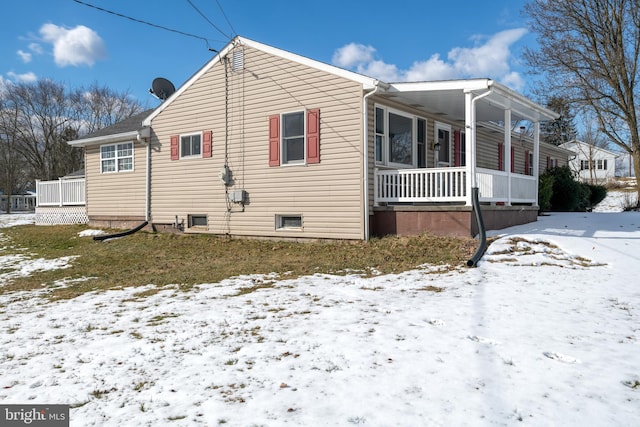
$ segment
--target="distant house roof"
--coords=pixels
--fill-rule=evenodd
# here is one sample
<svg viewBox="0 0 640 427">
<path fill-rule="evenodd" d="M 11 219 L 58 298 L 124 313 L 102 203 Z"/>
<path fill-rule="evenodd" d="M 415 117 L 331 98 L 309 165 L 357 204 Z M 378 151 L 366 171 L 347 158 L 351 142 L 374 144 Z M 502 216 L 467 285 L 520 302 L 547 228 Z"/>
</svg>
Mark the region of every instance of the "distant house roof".
<svg viewBox="0 0 640 427">
<path fill-rule="evenodd" d="M 68 144 L 74 146 L 85 146 L 100 143 L 104 143 L 126 141 L 135 139 L 139 136 L 144 137 L 148 137 L 150 132 L 148 127 L 143 126 L 142 122 L 147 117 L 155 110 L 149 109 L 121 121 L 105 128 L 99 130 L 77 140 L 68 141 Z"/>
<path fill-rule="evenodd" d="M 583 147 L 589 147 L 591 150 L 598 151 L 613 157 L 619 157 L 623 155 L 622 153 L 617 153 L 607 149 L 595 146 L 596 145 L 586 143 L 586 142 L 578 140 L 574 140 L 561 144 L 560 147 L 570 150 L 578 154 L 582 153 L 584 149 Z"/>
</svg>

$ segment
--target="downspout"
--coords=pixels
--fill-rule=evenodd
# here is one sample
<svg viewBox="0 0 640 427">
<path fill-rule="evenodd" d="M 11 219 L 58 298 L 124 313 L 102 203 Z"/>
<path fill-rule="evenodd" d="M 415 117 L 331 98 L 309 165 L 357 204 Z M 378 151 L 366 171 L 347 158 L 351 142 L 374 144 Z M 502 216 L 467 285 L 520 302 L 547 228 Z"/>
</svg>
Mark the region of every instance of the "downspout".
<svg viewBox="0 0 640 427">
<path fill-rule="evenodd" d="M 475 106 L 476 101 L 489 95 L 493 92 L 493 88 L 491 85 L 488 91 L 472 99 L 471 104 L 471 132 L 473 153 L 472 162 L 472 205 L 475 212 L 476 220 L 479 230 L 479 245 L 474 254 L 467 262 L 467 267 L 476 267 L 477 263 L 484 253 L 486 249 L 486 232 L 480 207 L 479 198 L 479 190 L 477 181 L 476 164 L 476 104 Z"/>
<path fill-rule="evenodd" d="M 377 79 L 374 84 L 374 89 L 363 96 L 363 125 L 364 129 L 363 136 L 363 177 L 364 199 L 364 240 L 369 241 L 369 205 L 368 182 L 368 169 L 369 165 L 368 158 L 368 112 L 367 99 L 378 91 L 380 82 Z"/>
<path fill-rule="evenodd" d="M 151 217 L 150 190 L 151 184 L 150 180 L 151 176 L 151 141 L 150 137 L 145 139 L 139 131 L 137 137 L 137 141 L 146 144 L 146 160 L 145 193 L 145 221 L 149 222 Z"/>
</svg>

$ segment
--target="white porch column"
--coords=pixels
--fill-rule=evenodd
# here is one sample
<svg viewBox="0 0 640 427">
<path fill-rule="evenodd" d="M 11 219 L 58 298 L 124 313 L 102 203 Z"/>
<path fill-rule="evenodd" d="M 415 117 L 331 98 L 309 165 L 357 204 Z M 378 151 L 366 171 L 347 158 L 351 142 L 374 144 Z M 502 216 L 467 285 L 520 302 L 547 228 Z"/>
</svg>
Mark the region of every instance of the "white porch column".
<svg viewBox="0 0 640 427">
<path fill-rule="evenodd" d="M 534 124 L 533 145 L 534 145 L 533 156 L 533 176 L 535 179 L 535 193 L 534 197 L 536 201 L 534 206 L 539 207 L 538 195 L 539 189 L 539 165 L 540 139 L 540 124 L 537 120 Z"/>
<path fill-rule="evenodd" d="M 512 176 L 511 172 L 512 168 L 511 147 L 511 109 L 505 109 L 504 114 L 504 151 L 503 157 L 505 160 L 505 170 L 507 174 L 508 184 L 508 189 L 506 205 L 511 207 L 512 189 Z"/>
<path fill-rule="evenodd" d="M 472 187 L 478 184 L 475 182 L 476 178 L 475 174 L 476 158 L 476 133 L 474 121 L 474 116 L 473 112 L 474 104 L 472 103 L 473 95 L 472 91 L 465 91 L 465 136 L 466 146 L 465 148 L 467 153 L 466 160 L 466 199 L 465 203 L 467 207 L 472 205 Z"/>
</svg>

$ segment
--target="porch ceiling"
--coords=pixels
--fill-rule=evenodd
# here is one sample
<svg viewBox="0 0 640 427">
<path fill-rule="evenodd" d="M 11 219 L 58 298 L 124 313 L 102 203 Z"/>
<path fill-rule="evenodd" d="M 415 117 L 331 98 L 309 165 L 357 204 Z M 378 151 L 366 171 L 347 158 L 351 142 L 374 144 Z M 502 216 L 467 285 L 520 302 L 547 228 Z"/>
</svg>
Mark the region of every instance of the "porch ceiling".
<svg viewBox="0 0 640 427">
<path fill-rule="evenodd" d="M 492 88 L 492 93 L 476 102 L 476 121 L 504 121 L 504 110 L 511 109 L 512 120 L 542 121 L 554 119 L 558 117 L 556 113 L 536 103 L 508 88 L 489 79 L 464 80 L 406 83 L 392 83 L 381 95 L 444 117 L 464 123 L 465 119 L 465 92 L 472 92 L 474 97 L 483 94 Z"/>
</svg>

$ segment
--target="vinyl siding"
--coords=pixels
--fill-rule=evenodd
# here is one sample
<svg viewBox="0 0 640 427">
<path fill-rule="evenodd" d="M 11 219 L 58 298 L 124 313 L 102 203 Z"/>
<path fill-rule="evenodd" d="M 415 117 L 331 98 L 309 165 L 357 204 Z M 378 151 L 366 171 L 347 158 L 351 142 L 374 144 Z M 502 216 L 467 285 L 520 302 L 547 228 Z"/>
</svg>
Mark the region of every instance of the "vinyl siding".
<svg viewBox="0 0 640 427">
<path fill-rule="evenodd" d="M 160 223 L 173 223 L 176 216 L 187 221 L 188 214 L 207 214 L 209 226 L 205 231 L 220 234 L 306 238 L 332 238 L 361 239 L 363 235 L 362 214 L 361 108 L 362 88 L 360 84 L 244 46 L 244 71 L 227 70 L 228 82 L 225 90 L 225 68 L 223 63 L 216 64 L 153 120 L 152 221 Z M 320 164 L 269 167 L 269 144 L 268 119 L 271 115 L 320 108 Z M 169 149 L 170 135 L 213 130 L 212 157 L 171 161 Z M 233 175 L 233 184 L 228 191 L 244 189 L 248 195 L 246 206 L 227 202 L 225 188 L 218 176 L 226 158 Z M 275 230 L 275 217 L 279 214 L 303 216 L 303 231 Z M 229 118 L 225 122 L 225 110 Z M 225 109 L 225 98 L 229 101 Z"/>
<path fill-rule="evenodd" d="M 101 173 L 100 152 L 100 145 L 86 147 L 85 156 L 85 165 L 87 202 L 87 212 L 90 218 L 98 216 L 125 217 L 131 216 L 140 217 L 145 217 L 146 147 L 139 143 L 134 143 L 134 167 L 132 171 L 113 173 Z"/>
</svg>

